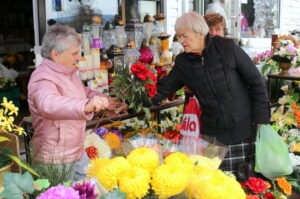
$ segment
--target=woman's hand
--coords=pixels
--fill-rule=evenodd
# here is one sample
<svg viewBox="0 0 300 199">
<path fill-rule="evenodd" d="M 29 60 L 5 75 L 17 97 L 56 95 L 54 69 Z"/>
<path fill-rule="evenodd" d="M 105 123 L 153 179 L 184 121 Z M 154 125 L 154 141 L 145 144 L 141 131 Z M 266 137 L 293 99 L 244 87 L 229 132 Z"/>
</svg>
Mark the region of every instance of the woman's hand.
<svg viewBox="0 0 300 199">
<path fill-rule="evenodd" d="M 95 96 L 87 102 L 84 109 L 85 113 L 96 112 L 97 112 L 106 108 L 108 108 L 109 102 L 108 103 L 108 98 L 105 97 Z"/>
</svg>

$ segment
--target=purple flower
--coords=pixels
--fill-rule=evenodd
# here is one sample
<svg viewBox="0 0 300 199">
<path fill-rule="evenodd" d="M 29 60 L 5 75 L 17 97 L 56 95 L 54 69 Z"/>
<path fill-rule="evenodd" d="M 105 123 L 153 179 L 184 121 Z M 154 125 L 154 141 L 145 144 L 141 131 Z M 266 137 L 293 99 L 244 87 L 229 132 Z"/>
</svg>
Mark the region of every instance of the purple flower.
<svg viewBox="0 0 300 199">
<path fill-rule="evenodd" d="M 117 130 L 111 129 L 107 131 L 110 132 L 114 133 L 118 135 L 121 141 L 123 141 L 123 135 Z"/>
<path fill-rule="evenodd" d="M 287 52 L 292 53 L 296 52 L 296 47 L 293 45 L 287 45 L 286 48 Z"/>
<path fill-rule="evenodd" d="M 74 190 L 73 188 L 67 187 L 60 185 L 49 188 L 49 189 L 45 190 L 47 191 L 43 193 L 36 199 L 51 199 L 55 198 L 64 199 L 80 199 L 78 191 Z"/>
<path fill-rule="evenodd" d="M 80 199 L 96 199 L 98 195 L 95 192 L 95 185 L 88 181 L 87 182 L 83 181 L 82 183 L 76 183 L 71 187 L 75 190 L 79 191 L 79 193 Z"/>
<path fill-rule="evenodd" d="M 95 131 L 95 133 L 101 137 L 101 138 L 105 137 L 103 136 L 108 133 L 108 130 L 106 128 L 102 127 L 98 127 Z"/>
</svg>

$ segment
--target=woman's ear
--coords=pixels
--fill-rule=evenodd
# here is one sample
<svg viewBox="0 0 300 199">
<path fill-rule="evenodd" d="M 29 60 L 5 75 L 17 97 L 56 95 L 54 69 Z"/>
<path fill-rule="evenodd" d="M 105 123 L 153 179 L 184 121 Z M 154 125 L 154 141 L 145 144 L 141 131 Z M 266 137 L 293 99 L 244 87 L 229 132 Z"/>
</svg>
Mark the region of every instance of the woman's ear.
<svg viewBox="0 0 300 199">
<path fill-rule="evenodd" d="M 52 59 L 52 60 L 56 62 L 60 54 L 55 50 L 51 50 L 50 54 Z"/>
</svg>

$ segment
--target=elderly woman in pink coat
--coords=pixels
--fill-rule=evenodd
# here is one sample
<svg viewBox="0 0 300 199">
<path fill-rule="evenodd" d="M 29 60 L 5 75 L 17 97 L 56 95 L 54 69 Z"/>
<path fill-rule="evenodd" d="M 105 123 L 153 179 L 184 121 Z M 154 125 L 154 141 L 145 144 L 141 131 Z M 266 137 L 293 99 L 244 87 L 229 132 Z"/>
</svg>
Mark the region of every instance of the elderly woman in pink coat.
<svg viewBox="0 0 300 199">
<path fill-rule="evenodd" d="M 58 24 L 49 28 L 43 37 L 41 53 L 43 60 L 31 76 L 28 87 L 28 101 L 33 123 L 34 133 L 32 142 L 33 142 L 34 161 L 44 166 L 51 164 L 56 164 L 63 169 L 63 164 L 73 168 L 68 180 L 80 180 L 85 178 L 85 169 L 90 162 L 84 150 L 84 145 L 86 121 L 92 119 L 94 113 L 107 108 L 114 108 L 113 100 L 107 96 L 98 92 L 93 91 L 83 85 L 76 72 L 78 70 L 76 66 L 81 56 L 81 40 L 74 29 L 62 24 Z"/>
</svg>

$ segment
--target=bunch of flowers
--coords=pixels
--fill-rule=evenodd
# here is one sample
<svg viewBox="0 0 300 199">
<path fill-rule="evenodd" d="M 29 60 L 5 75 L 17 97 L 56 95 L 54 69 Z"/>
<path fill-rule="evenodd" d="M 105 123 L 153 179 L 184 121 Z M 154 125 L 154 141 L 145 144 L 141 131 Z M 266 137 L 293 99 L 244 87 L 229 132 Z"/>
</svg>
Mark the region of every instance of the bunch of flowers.
<svg viewBox="0 0 300 199">
<path fill-rule="evenodd" d="M 110 158 L 112 154 L 111 148 L 110 148 L 109 144 L 98 135 L 96 133 L 90 132 L 89 131 L 85 133 L 87 134 L 85 140 L 84 144 L 85 150 L 87 154 L 90 159 L 101 158 Z"/>
<path fill-rule="evenodd" d="M 288 85 L 284 85 L 286 86 L 281 87 L 281 89 L 284 93 L 284 94 L 278 101 L 279 106 L 275 107 L 272 108 L 271 113 L 272 113 L 271 118 L 272 123 L 273 121 L 273 126 L 275 129 L 275 131 L 277 131 L 281 134 L 288 132 L 288 130 L 299 127 L 299 122 L 300 118 L 299 113 L 299 106 L 297 105 L 299 100 L 299 93 L 294 91 L 293 89 L 290 89 Z"/>
<path fill-rule="evenodd" d="M 287 195 L 291 195 L 292 191 L 292 186 L 287 181 L 284 177 L 280 178 L 276 178 L 276 182 L 272 182 L 272 185 L 268 182 L 260 178 L 250 177 L 247 182 L 241 184 L 243 188 L 247 194 L 247 199 L 282 199 L 287 198 Z"/>
<path fill-rule="evenodd" d="M 229 177 L 219 170 L 215 170 L 201 166 L 195 166 L 194 162 L 186 155 L 179 152 L 173 153 L 166 157 L 163 164 L 160 165 L 160 155 L 155 151 L 149 148 L 143 147 L 132 150 L 127 156 L 126 159 L 122 157 L 116 157 L 112 159 L 98 158 L 94 159 L 89 166 L 87 172 L 89 177 L 96 177 L 101 184 L 103 186 L 110 191 L 117 189 L 127 194 L 126 198 L 128 199 L 150 197 L 152 193 L 160 198 L 168 198 L 179 194 L 188 198 L 211 199 L 220 198 L 227 199 L 245 199 L 246 195 L 240 185 L 236 180 Z"/>
<path fill-rule="evenodd" d="M 104 127 L 98 127 L 95 131 L 96 134 L 101 138 L 108 143 L 109 147 L 113 150 L 119 149 L 123 140 L 123 135 L 117 130 L 111 129 L 107 129 Z"/>
<path fill-rule="evenodd" d="M 272 59 L 278 62 L 291 62 L 295 60 L 296 62 L 296 58 L 298 54 L 297 51 L 297 49 L 294 44 L 291 40 L 285 39 L 287 40 L 279 40 L 277 46 L 276 44 L 276 48 L 274 50 L 274 54 L 272 57 Z"/>
<path fill-rule="evenodd" d="M 263 63 L 268 62 L 268 63 L 272 62 L 272 59 L 271 59 L 274 54 L 274 52 L 270 50 L 267 50 L 259 54 L 257 54 L 257 56 L 253 58 L 253 62 L 257 65 L 261 63 Z"/>
<path fill-rule="evenodd" d="M 145 108 L 152 105 L 151 99 L 156 95 L 156 77 L 153 72 L 149 69 L 143 64 L 138 62 L 130 66 L 126 66 L 115 71 L 114 81 L 110 84 L 114 87 L 112 91 L 113 95 L 114 95 L 121 100 L 125 100 L 125 102 L 129 104 L 129 108 L 133 109 L 136 112 L 145 111 L 148 119 L 150 118 L 150 112 L 148 108 Z"/>
</svg>

